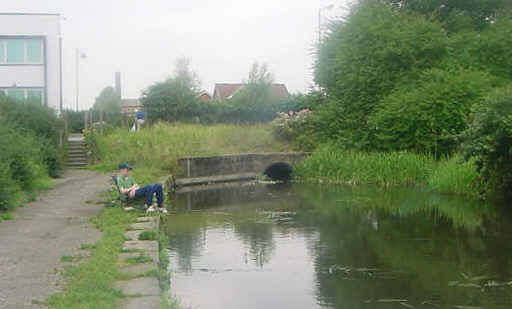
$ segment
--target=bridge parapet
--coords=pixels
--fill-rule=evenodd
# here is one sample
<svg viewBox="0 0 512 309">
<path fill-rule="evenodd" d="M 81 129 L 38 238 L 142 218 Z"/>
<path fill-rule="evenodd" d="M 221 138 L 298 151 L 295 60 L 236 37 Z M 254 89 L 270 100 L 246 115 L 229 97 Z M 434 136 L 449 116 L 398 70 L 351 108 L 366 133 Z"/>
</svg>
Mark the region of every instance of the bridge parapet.
<svg viewBox="0 0 512 309">
<path fill-rule="evenodd" d="M 179 178 L 189 178 L 206 177 L 250 173 L 261 174 L 270 166 L 277 163 L 286 163 L 293 167 L 307 157 L 309 153 L 297 152 L 289 153 L 254 153 L 226 155 L 213 156 L 193 157 L 183 158 L 178 161 L 180 169 Z"/>
</svg>

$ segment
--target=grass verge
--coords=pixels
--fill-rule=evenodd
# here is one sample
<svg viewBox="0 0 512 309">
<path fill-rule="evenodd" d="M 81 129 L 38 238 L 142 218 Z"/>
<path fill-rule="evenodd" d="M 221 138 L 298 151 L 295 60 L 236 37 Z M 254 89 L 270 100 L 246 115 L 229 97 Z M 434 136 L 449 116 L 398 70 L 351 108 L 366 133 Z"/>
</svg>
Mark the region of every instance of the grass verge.
<svg viewBox="0 0 512 309">
<path fill-rule="evenodd" d="M 63 291 L 53 296 L 48 299 L 49 308 L 68 309 L 80 309 L 84 308 L 107 309 L 113 309 L 123 296 L 119 291 L 114 288 L 114 284 L 117 279 L 121 277 L 118 259 L 124 240 L 124 233 L 129 224 L 134 221 L 136 215 L 127 213 L 119 208 L 104 208 L 101 212 L 94 220 L 95 226 L 103 232 L 102 239 L 93 246 L 89 247 L 91 251 L 91 257 L 79 265 L 68 268 L 66 274 L 68 281 L 66 286 Z"/>
<path fill-rule="evenodd" d="M 356 185 L 361 184 L 375 184 L 383 186 L 410 185 L 425 186 L 437 192 L 459 194 L 476 197 L 479 195 L 478 174 L 475 168 L 471 162 L 466 162 L 457 156 L 449 159 L 436 160 L 427 155 L 417 154 L 405 152 L 375 153 L 348 151 L 341 150 L 333 146 L 322 146 L 296 168 L 295 173 L 298 180 L 305 181 L 340 183 L 344 183 Z"/>
</svg>

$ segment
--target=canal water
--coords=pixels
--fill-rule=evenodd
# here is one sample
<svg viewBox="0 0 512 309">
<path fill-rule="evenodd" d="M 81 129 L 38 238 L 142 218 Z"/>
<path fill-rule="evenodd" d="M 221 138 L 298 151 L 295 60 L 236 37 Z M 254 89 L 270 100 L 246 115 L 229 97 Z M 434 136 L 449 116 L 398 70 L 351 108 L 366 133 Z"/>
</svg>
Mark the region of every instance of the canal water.
<svg viewBox="0 0 512 309">
<path fill-rule="evenodd" d="M 465 309 L 488 308 L 512 308 L 512 217 L 499 208 L 455 196 L 435 194 L 418 189 L 404 188 L 385 189 L 374 187 L 245 184 L 239 185 L 207 186 L 200 189 L 181 193 L 175 197 L 174 213 L 170 215 L 166 228 L 169 240 L 171 291 L 184 308 L 220 309 L 305 308 L 454 308 Z"/>
</svg>

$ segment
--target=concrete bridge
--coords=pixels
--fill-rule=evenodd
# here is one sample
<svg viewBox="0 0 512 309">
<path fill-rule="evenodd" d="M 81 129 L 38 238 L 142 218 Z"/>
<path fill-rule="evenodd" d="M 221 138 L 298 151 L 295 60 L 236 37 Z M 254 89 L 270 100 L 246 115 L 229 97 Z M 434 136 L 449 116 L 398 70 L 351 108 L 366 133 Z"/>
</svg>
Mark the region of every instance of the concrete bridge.
<svg viewBox="0 0 512 309">
<path fill-rule="evenodd" d="M 289 180 L 294 166 L 306 158 L 309 153 L 295 152 L 288 153 L 257 153 L 226 155 L 195 157 L 191 157 L 183 158 L 178 160 L 180 173 L 177 176 L 176 185 L 191 185 L 254 179 L 261 175 L 265 175 L 273 180 L 284 181 Z"/>
</svg>

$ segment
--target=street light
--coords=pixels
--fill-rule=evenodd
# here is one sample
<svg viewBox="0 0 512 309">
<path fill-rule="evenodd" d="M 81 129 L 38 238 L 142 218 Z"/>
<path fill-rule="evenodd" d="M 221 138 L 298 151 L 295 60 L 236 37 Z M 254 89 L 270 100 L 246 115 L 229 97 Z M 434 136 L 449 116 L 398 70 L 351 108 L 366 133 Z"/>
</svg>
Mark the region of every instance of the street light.
<svg viewBox="0 0 512 309">
<path fill-rule="evenodd" d="M 76 49 L 76 73 L 76 110 L 78 113 L 79 107 L 79 61 L 80 59 L 84 59 L 87 57 L 85 53 L 81 52 L 77 47 Z"/>
</svg>

